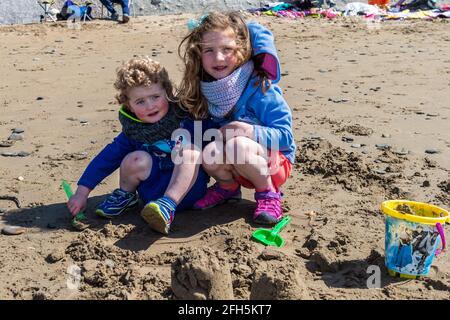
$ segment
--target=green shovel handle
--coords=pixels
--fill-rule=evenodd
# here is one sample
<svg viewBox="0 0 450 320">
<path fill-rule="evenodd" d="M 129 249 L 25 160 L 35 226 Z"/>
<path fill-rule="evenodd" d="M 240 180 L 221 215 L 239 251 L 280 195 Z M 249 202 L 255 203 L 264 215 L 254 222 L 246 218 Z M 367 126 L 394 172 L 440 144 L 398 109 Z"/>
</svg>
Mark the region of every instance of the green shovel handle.
<svg viewBox="0 0 450 320">
<path fill-rule="evenodd" d="M 66 194 L 68 199 L 70 199 L 73 195 L 73 193 L 70 185 L 66 180 L 62 180 L 61 184 Z M 73 222 L 80 221 L 86 219 L 86 217 L 84 213 L 84 211 L 82 211 L 78 213 L 77 214 L 73 219 Z"/>
<path fill-rule="evenodd" d="M 68 199 L 70 199 L 72 197 L 73 193 L 69 183 L 65 180 L 62 180 L 61 184 L 66 194 Z"/>
<path fill-rule="evenodd" d="M 272 230 L 271 233 L 273 234 L 277 234 L 291 221 L 291 217 L 289 216 L 287 216 L 279 222 Z"/>
</svg>

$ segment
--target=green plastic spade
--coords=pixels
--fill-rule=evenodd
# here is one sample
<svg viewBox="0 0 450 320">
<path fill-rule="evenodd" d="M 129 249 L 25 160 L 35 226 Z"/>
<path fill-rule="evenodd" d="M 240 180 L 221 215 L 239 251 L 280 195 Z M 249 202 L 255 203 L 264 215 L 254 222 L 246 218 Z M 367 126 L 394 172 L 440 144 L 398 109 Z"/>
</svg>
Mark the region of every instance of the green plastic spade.
<svg viewBox="0 0 450 320">
<path fill-rule="evenodd" d="M 86 218 L 84 211 L 81 211 L 73 218 L 71 222 L 73 227 L 80 229 L 80 222 L 87 219 Z M 62 180 L 61 184 L 66 194 L 68 199 L 69 199 L 72 197 L 73 193 L 70 185 L 66 180 Z"/>
<path fill-rule="evenodd" d="M 279 222 L 273 229 L 267 229 L 261 228 L 256 230 L 253 234 L 253 238 L 265 245 L 272 246 L 282 247 L 285 243 L 284 239 L 278 234 L 291 220 L 291 216 L 287 216 Z"/>
</svg>

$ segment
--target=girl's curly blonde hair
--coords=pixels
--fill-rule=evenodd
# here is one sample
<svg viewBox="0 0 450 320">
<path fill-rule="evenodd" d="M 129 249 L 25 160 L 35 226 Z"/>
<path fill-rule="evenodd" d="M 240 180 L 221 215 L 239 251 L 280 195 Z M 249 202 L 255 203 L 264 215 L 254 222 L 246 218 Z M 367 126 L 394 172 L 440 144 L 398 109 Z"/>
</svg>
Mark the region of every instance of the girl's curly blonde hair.
<svg viewBox="0 0 450 320">
<path fill-rule="evenodd" d="M 251 57 L 251 46 L 249 34 L 244 18 L 239 12 L 233 12 L 225 13 L 213 12 L 204 17 L 198 26 L 194 29 L 183 39 L 178 48 L 178 53 L 185 65 L 185 71 L 179 88 L 178 95 L 183 107 L 197 119 L 205 119 L 208 115 L 208 107 L 206 99 L 203 96 L 200 89 L 200 81 L 202 80 L 204 71 L 201 56 L 202 37 L 206 32 L 215 31 L 223 31 L 231 29 L 236 39 L 237 47 L 235 53 L 238 59 L 238 67 L 247 62 Z"/>
<path fill-rule="evenodd" d="M 175 101 L 174 91 L 174 87 L 165 68 L 158 62 L 151 59 L 147 56 L 134 58 L 123 64 L 116 70 L 117 74 L 116 80 L 113 86 L 120 92 L 115 96 L 118 103 L 128 108 L 129 99 L 127 94 L 129 89 L 140 86 L 150 86 L 159 83 L 164 89 L 166 93 L 166 98 L 170 101 Z"/>
</svg>

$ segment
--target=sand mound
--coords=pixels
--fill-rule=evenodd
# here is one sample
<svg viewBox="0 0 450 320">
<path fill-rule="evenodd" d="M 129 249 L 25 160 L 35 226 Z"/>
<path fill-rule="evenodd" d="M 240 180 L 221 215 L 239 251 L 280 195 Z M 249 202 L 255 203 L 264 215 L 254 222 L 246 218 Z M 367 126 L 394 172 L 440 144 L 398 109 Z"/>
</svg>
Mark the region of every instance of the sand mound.
<svg viewBox="0 0 450 320">
<path fill-rule="evenodd" d="M 217 299 L 234 299 L 229 264 L 225 259 L 221 258 L 219 252 L 205 248 L 200 249 L 192 249 L 185 252 L 172 264 L 172 277 L 171 286 L 175 296 L 179 299 L 192 299 L 196 300 Z"/>
<path fill-rule="evenodd" d="M 274 259 L 260 264 L 254 274 L 250 297 L 251 300 L 281 300 L 285 299 L 292 300 L 299 300 L 312 299 L 305 284 L 304 273 L 302 274 L 299 270 L 299 262 L 294 259 L 283 256 L 278 259 Z"/>
</svg>

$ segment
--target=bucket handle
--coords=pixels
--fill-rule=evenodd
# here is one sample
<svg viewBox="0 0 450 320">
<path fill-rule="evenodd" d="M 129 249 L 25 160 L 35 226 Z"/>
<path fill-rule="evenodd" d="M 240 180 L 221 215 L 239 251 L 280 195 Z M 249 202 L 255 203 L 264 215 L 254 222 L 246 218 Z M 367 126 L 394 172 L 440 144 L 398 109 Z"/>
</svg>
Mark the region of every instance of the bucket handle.
<svg viewBox="0 0 450 320">
<path fill-rule="evenodd" d="M 446 246 L 446 242 L 445 237 L 444 230 L 441 224 L 440 223 L 436 223 L 436 227 L 441 237 L 442 244 L 442 248 L 436 250 L 436 256 L 437 256 L 443 252 L 445 250 Z"/>
</svg>

